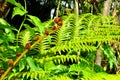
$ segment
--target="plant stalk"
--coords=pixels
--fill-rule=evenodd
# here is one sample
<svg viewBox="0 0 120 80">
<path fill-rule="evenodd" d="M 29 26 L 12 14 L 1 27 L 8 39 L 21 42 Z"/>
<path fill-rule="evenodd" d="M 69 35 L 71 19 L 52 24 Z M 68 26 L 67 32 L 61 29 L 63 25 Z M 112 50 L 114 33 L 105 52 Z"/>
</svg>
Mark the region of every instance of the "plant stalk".
<svg viewBox="0 0 120 80">
<path fill-rule="evenodd" d="M 1 77 L 0 80 L 3 80 L 5 77 L 12 69 L 21 59 L 26 53 L 30 50 L 37 44 L 44 39 L 47 35 L 45 33 L 40 39 L 36 41 L 31 45 L 30 49 L 25 49 L 25 51 L 14 61 L 13 66 L 8 67 L 8 68 L 5 72 Z M 61 26 L 58 26 L 57 29 L 53 30 L 52 29 L 49 33 L 49 35 L 53 33 L 58 30 Z"/>
<path fill-rule="evenodd" d="M 17 33 L 16 42 L 16 46 L 18 46 L 18 38 L 23 25 L 26 20 L 26 15 L 25 13 L 24 18 L 21 24 Z M 24 0 L 25 8 L 25 12 L 27 9 L 27 7 L 26 0 Z"/>
<path fill-rule="evenodd" d="M 58 0 L 58 4 L 56 12 L 56 17 L 58 17 L 59 13 L 60 4 L 61 0 Z"/>
</svg>

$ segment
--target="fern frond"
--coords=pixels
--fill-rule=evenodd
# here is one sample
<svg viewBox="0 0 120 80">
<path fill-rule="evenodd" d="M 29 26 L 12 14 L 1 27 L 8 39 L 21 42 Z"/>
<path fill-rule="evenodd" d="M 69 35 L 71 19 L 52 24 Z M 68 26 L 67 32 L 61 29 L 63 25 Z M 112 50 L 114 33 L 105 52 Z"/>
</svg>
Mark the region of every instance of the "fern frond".
<svg viewBox="0 0 120 80">
<path fill-rule="evenodd" d="M 38 80 L 41 79 L 45 79 L 47 74 L 51 74 L 50 73 L 49 71 L 37 71 L 33 72 L 22 72 L 10 73 L 12 74 L 5 79 L 10 80 L 12 80 L 16 78 L 19 79 L 26 79 L 24 80 L 28 79 L 26 80 L 30 79 L 34 79 Z"/>
<path fill-rule="evenodd" d="M 93 15 L 89 13 L 87 14 L 83 14 L 79 16 L 78 20 L 77 22 L 74 14 L 71 14 L 67 16 L 63 16 L 63 24 L 61 28 L 53 34 L 49 36 L 53 37 L 51 39 L 51 43 L 46 39 L 45 39 L 41 42 L 35 47 L 38 52 L 42 54 L 53 53 L 57 53 L 61 54 L 62 51 L 69 51 L 74 49 L 76 51 L 84 50 L 91 51 L 96 50 L 98 46 L 98 44 L 105 43 L 109 43 L 118 41 L 120 38 L 120 34 L 119 36 L 120 31 L 120 27 L 112 23 L 114 18 L 110 16 L 109 17 L 105 17 L 101 15 Z M 25 41 L 26 36 L 24 35 L 22 35 L 20 41 L 23 45 L 28 41 L 33 41 L 29 38 L 31 38 L 31 35 L 27 35 L 27 37 L 30 37 L 26 40 Z M 51 20 L 49 21 L 44 23 L 44 25 L 50 29 L 52 24 L 54 23 L 53 20 Z M 36 28 L 36 32 L 39 36 L 39 33 Z M 27 32 L 25 33 L 27 34 Z"/>
<path fill-rule="evenodd" d="M 60 79 L 65 80 L 72 80 L 72 79 L 66 76 L 61 75 L 59 76 L 55 76 L 51 78 L 48 79 L 53 80 L 62 80 Z"/>
<path fill-rule="evenodd" d="M 112 74 L 108 74 L 104 72 L 100 72 L 95 74 L 91 77 L 89 77 L 89 80 L 103 80 L 101 79 L 108 80 L 119 80 L 120 78 L 120 76 L 115 74 L 114 75 Z"/>
<path fill-rule="evenodd" d="M 36 50 L 41 54 L 45 55 L 48 51 L 50 48 L 49 42 L 47 38 L 45 38 L 34 47 L 35 49 Z"/>
<path fill-rule="evenodd" d="M 51 61 L 54 61 L 56 63 L 60 63 L 58 64 L 71 61 L 72 62 L 76 62 L 80 60 L 80 61 L 84 61 L 85 63 L 89 64 L 88 61 L 83 58 L 76 55 L 59 55 L 55 56 L 49 57 L 44 57 L 40 59 L 34 59 L 39 63 L 43 63 Z"/>
<path fill-rule="evenodd" d="M 20 45 L 24 46 L 25 48 L 26 43 L 30 43 L 32 38 L 32 35 L 29 30 L 25 29 L 27 30 L 22 31 L 19 36 L 19 41 Z"/>
<path fill-rule="evenodd" d="M 86 40 L 86 43 L 85 40 L 71 40 L 69 41 L 65 41 L 59 45 L 53 46 L 55 47 L 50 48 L 49 52 L 52 52 L 56 54 L 57 53 L 61 54 L 61 51 L 66 52 L 64 51 L 69 51 L 73 50 L 78 51 L 82 50 L 86 51 L 84 50 L 91 51 L 98 49 L 97 48 L 97 47 L 90 45 L 86 44 L 91 41 Z M 91 43 L 93 42 L 92 40 Z M 62 46 L 61 47 L 61 45 L 62 45 Z"/>
</svg>

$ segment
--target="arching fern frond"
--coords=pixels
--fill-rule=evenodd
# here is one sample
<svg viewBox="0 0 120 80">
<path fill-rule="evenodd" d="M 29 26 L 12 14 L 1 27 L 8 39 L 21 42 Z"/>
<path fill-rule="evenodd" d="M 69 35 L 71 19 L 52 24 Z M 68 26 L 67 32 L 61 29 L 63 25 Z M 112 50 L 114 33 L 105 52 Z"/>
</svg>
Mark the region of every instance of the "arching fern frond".
<svg viewBox="0 0 120 80">
<path fill-rule="evenodd" d="M 88 14 L 84 14 L 80 15 L 77 21 L 76 22 L 76 18 L 74 14 L 71 14 L 67 16 L 63 16 L 63 24 L 61 28 L 53 34 L 49 36 L 53 37 L 51 39 L 51 43 L 46 39 L 45 39 L 36 46 L 36 48 L 39 52 L 40 54 L 55 53 L 60 53 L 61 55 L 61 51 L 68 51 L 73 50 L 73 49 L 77 51 L 82 50 L 88 50 L 86 51 L 96 50 L 98 48 L 98 44 L 105 43 L 103 42 L 108 43 L 115 42 L 120 39 L 120 26 L 115 25 L 113 20 L 114 18 L 110 16 L 108 17 L 104 17 L 101 15 L 93 15 L 89 13 Z M 53 20 L 51 20 L 47 23 L 46 21 L 44 25 L 50 29 L 52 24 L 54 23 Z M 23 45 L 23 42 L 25 45 L 25 40 L 22 40 L 27 37 L 24 35 L 22 35 L 20 41 Z M 28 35 L 26 36 L 30 38 L 30 36 L 31 35 Z M 31 41 L 30 39 L 28 40 Z M 39 34 L 38 32 L 37 34 Z"/>
<path fill-rule="evenodd" d="M 86 64 L 89 64 L 88 61 L 83 58 L 76 55 L 58 55 L 56 56 L 48 57 L 44 57 L 40 59 L 35 59 L 36 61 L 40 63 L 44 63 L 50 61 L 54 61 L 56 63 L 60 63 L 58 64 L 71 61 L 72 62 L 84 61 Z"/>
<path fill-rule="evenodd" d="M 40 80 L 44 79 L 47 80 L 46 76 L 47 77 L 46 75 L 51 73 L 49 72 L 51 71 L 36 71 L 34 72 L 22 72 L 10 73 L 12 74 L 5 79 L 9 80 L 13 80 L 17 78 L 18 79 L 24 79 L 26 80 L 31 79 L 29 80 L 34 79 L 38 80 L 42 79 Z"/>
</svg>

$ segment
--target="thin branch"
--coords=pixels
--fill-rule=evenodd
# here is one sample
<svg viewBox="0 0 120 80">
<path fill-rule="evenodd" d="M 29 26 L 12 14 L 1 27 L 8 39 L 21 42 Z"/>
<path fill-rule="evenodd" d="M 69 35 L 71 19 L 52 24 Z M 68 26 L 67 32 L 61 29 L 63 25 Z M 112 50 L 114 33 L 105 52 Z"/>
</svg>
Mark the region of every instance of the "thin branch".
<svg viewBox="0 0 120 80">
<path fill-rule="evenodd" d="M 25 13 L 24 18 L 21 24 L 17 33 L 16 42 L 16 46 L 18 46 L 18 37 L 21 30 L 25 21 L 26 21 L 26 15 Z M 24 0 L 25 8 L 26 11 L 27 9 L 27 7 L 26 0 Z"/>
<path fill-rule="evenodd" d="M 58 4 L 56 12 L 56 17 L 58 17 L 58 16 L 60 5 L 61 0 L 58 0 Z"/>
<path fill-rule="evenodd" d="M 94 2 L 93 6 L 97 14 L 99 13 L 99 11 L 95 3 Z"/>
</svg>

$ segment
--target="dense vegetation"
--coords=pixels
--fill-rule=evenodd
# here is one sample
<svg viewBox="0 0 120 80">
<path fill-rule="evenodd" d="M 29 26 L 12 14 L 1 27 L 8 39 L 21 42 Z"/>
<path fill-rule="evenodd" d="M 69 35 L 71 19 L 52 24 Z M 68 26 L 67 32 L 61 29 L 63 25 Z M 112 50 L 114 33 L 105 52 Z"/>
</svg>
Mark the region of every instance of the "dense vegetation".
<svg viewBox="0 0 120 80">
<path fill-rule="evenodd" d="M 119 5 L 115 5 L 115 3 L 120 4 L 117 0 L 113 1 L 109 0 L 104 1 L 102 0 L 68 0 L 70 1 L 64 0 L 46 0 L 45 4 L 52 5 L 52 8 L 56 6 L 56 12 L 50 20 L 50 15 L 46 18 L 42 17 L 32 14 L 33 10 L 29 11 L 29 8 L 26 7 L 33 3 L 29 3 L 28 4 L 29 0 L 24 0 L 24 2 L 20 2 L 20 0 L 1 0 L 0 7 L 0 63 L 0 80 L 57 80 L 112 80 L 120 80 L 119 72 L 120 58 L 120 48 L 119 43 L 120 36 L 119 15 Z M 107 6 L 109 9 L 106 13 L 104 10 L 104 4 L 111 1 L 111 4 L 114 3 L 114 7 L 110 8 Z M 68 3 L 68 7 L 62 5 L 62 1 Z M 75 7 L 69 7 L 73 5 Z M 37 0 L 33 0 L 36 1 L 37 3 Z"/>
</svg>

